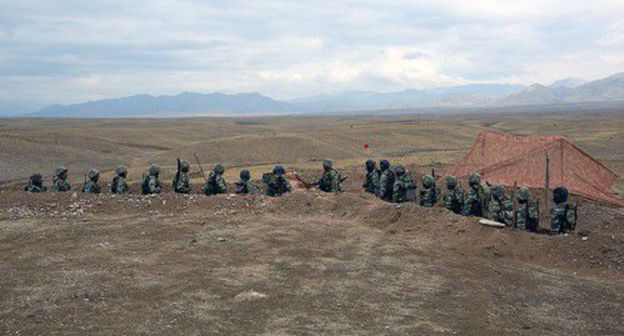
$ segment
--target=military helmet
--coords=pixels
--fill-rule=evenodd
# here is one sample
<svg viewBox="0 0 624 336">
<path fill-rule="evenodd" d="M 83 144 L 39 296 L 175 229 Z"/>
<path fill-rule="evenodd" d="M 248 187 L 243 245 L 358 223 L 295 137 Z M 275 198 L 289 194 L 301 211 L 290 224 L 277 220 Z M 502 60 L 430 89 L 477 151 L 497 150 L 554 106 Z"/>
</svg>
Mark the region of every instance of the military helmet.
<svg viewBox="0 0 624 336">
<path fill-rule="evenodd" d="M 567 189 L 563 186 L 562 186 L 555 188 L 553 191 L 553 199 L 556 204 L 567 202 L 569 194 Z"/>
<path fill-rule="evenodd" d="M 435 179 L 433 176 L 429 175 L 426 175 L 422 176 L 422 182 L 424 187 L 427 188 L 431 188 L 435 186 Z"/>
<path fill-rule="evenodd" d="M 323 162 L 323 168 L 325 169 L 329 169 L 333 168 L 333 160 L 326 158 Z"/>
<path fill-rule="evenodd" d="M 69 170 L 65 167 L 63 166 L 58 166 L 55 170 L 54 175 L 57 177 L 61 176 L 62 174 L 67 172 Z"/>
<path fill-rule="evenodd" d="M 216 165 L 213 170 L 214 170 L 215 173 L 220 175 L 224 173 L 225 171 L 225 166 L 224 168 L 223 164 L 220 163 Z"/>
<path fill-rule="evenodd" d="M 481 177 L 479 173 L 475 172 L 474 172 L 469 175 L 468 181 L 471 186 L 476 185 L 480 185 L 481 183 Z"/>
<path fill-rule="evenodd" d="M 445 182 L 448 189 L 452 189 L 456 188 L 458 182 L 455 176 L 448 176 L 445 178 Z"/>
<path fill-rule="evenodd" d="M 391 166 L 390 162 L 387 160 L 381 160 L 380 162 L 380 166 L 381 170 L 386 170 L 390 168 Z"/>
<path fill-rule="evenodd" d="M 250 172 L 249 170 L 241 170 L 240 175 L 240 179 L 244 181 L 246 181 L 250 180 L 251 177 Z"/>
<path fill-rule="evenodd" d="M 180 168 L 183 169 L 188 169 L 190 166 L 189 162 L 185 160 L 181 160 L 180 163 Z"/>
<path fill-rule="evenodd" d="M 93 180 L 99 177 L 100 173 L 100 171 L 94 168 L 87 173 L 87 177 L 91 180 Z"/>
<path fill-rule="evenodd" d="M 529 189 L 525 187 L 522 187 L 518 189 L 515 194 L 519 202 L 525 202 L 529 200 L 530 198 L 530 191 Z"/>
<path fill-rule="evenodd" d="M 406 170 L 404 166 L 400 164 L 397 164 L 395 168 L 395 173 L 399 176 L 401 176 L 405 174 L 406 172 Z"/>
<path fill-rule="evenodd" d="M 128 170 L 128 168 L 124 165 L 119 165 L 114 168 L 115 175 L 121 176 L 127 174 Z"/>
<path fill-rule="evenodd" d="M 31 183 L 32 184 L 36 185 L 40 185 L 41 184 L 43 180 L 43 176 L 41 174 L 37 173 L 31 175 L 29 179 Z"/>
<path fill-rule="evenodd" d="M 367 171 L 373 171 L 375 168 L 376 164 L 374 160 L 369 159 L 369 160 L 366 161 L 365 164 Z"/>
<path fill-rule="evenodd" d="M 153 164 L 149 167 L 148 171 L 150 175 L 159 175 L 160 171 L 160 167 L 158 165 L 154 164 Z"/>
<path fill-rule="evenodd" d="M 501 184 L 496 184 L 491 188 L 491 192 L 494 197 L 500 200 L 501 199 L 505 196 L 506 192 L 505 187 Z"/>
<path fill-rule="evenodd" d="M 276 175 L 283 175 L 285 174 L 285 170 L 283 166 L 279 165 L 276 165 L 273 169 L 273 173 Z"/>
</svg>

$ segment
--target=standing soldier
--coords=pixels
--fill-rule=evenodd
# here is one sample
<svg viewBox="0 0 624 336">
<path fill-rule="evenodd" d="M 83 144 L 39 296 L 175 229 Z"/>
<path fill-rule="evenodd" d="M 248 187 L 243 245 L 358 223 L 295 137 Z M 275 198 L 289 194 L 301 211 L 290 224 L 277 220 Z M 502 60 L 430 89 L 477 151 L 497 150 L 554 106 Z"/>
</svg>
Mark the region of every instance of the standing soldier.
<svg viewBox="0 0 624 336">
<path fill-rule="evenodd" d="M 177 167 L 176 174 L 172 183 L 173 188 L 175 193 L 180 193 L 187 194 L 191 192 L 190 179 L 189 181 L 188 173 L 190 169 L 190 164 L 185 160 L 181 160 L 177 159 Z"/>
<path fill-rule="evenodd" d="M 153 194 L 157 194 L 161 192 L 161 187 L 159 179 L 160 168 L 157 164 L 152 164 L 148 170 L 148 176 L 143 178 L 141 185 L 142 187 L 142 194 L 144 195 Z"/>
<path fill-rule="evenodd" d="M 267 185 L 267 195 L 273 197 L 278 197 L 282 195 L 287 192 L 291 192 L 292 188 L 290 183 L 284 176 L 285 170 L 282 166 L 278 165 L 273 168 L 272 173 L 267 173 L 263 174 L 262 179 Z"/>
<path fill-rule="evenodd" d="M 376 165 L 375 161 L 371 160 L 367 160 L 365 164 L 367 172 L 363 186 L 366 192 L 374 194 L 378 194 L 380 183 L 380 172 L 376 169 Z"/>
<path fill-rule="evenodd" d="M 401 203 L 411 201 L 409 194 L 414 192 L 412 191 L 416 189 L 416 185 L 409 174 L 407 174 L 404 165 L 398 164 L 395 168 L 396 178 L 393 187 L 392 197 L 391 201 L 395 203 Z"/>
<path fill-rule="evenodd" d="M 513 202 L 507 197 L 505 187 L 501 184 L 497 184 L 491 188 L 491 199 L 489 205 L 489 219 L 497 222 L 506 224 L 508 226 L 513 226 Z"/>
<path fill-rule="evenodd" d="M 47 188 L 43 185 L 43 177 L 41 174 L 37 173 L 30 176 L 28 185 L 25 187 L 25 191 L 30 192 L 36 193 L 41 192 L 46 192 Z"/>
<path fill-rule="evenodd" d="M 333 161 L 330 159 L 325 159 L 323 162 L 323 166 L 324 172 L 321 178 L 316 182 L 311 185 L 314 186 L 318 186 L 321 191 L 328 192 L 332 192 L 336 193 L 341 191 L 341 186 L 342 178 L 339 172 L 333 169 Z"/>
<path fill-rule="evenodd" d="M 554 235 L 559 234 L 566 234 L 575 230 L 577 219 L 577 205 L 568 203 L 568 198 L 569 194 L 567 188 L 561 186 L 554 189 L 553 194 L 553 200 L 555 205 L 551 210 L 551 226 L 550 233 Z"/>
<path fill-rule="evenodd" d="M 116 175 L 113 179 L 111 185 L 111 193 L 115 194 L 119 193 L 120 194 L 129 192 L 129 188 L 126 180 L 128 171 L 127 167 L 123 165 L 119 165 L 115 167 L 114 171 Z"/>
<path fill-rule="evenodd" d="M 101 188 L 98 183 L 100 174 L 99 170 L 95 169 L 91 169 L 87 174 L 87 180 L 83 188 L 83 192 L 88 193 L 98 194 L 101 192 Z"/>
<path fill-rule="evenodd" d="M 529 189 L 525 187 L 521 187 L 516 192 L 516 197 L 518 201 L 518 208 L 515 213 L 514 227 L 520 230 L 524 230 L 532 232 L 536 232 L 539 224 L 539 205 L 535 199 L 531 198 Z"/>
<path fill-rule="evenodd" d="M 205 195 L 209 196 L 226 193 L 227 192 L 226 185 L 223 175 L 225 171 L 225 167 L 221 164 L 217 164 L 214 168 L 212 172 L 210 172 L 207 183 L 203 191 Z"/>
<path fill-rule="evenodd" d="M 65 192 L 70 190 L 71 188 L 70 184 L 67 181 L 68 173 L 68 169 L 63 166 L 58 166 L 55 170 L 52 188 L 51 189 L 52 192 Z"/>
<path fill-rule="evenodd" d="M 454 176 L 447 176 L 445 180 L 446 187 L 447 189 L 444 198 L 446 210 L 447 209 L 457 214 L 461 214 L 464 203 L 464 194 L 460 184 Z"/>
<path fill-rule="evenodd" d="M 250 177 L 250 172 L 247 170 L 242 170 L 240 173 L 240 181 L 239 181 L 235 183 L 236 191 L 237 194 L 249 194 L 254 195 L 259 193 L 257 187 L 250 181 L 251 175 Z"/>
<path fill-rule="evenodd" d="M 383 159 L 380 163 L 381 174 L 380 177 L 380 185 L 379 190 L 377 196 L 382 199 L 388 201 L 392 201 L 393 195 L 393 191 L 395 179 L 395 174 L 391 166 L 389 161 Z"/>
<path fill-rule="evenodd" d="M 469 175 L 468 181 L 470 188 L 466 196 L 462 213 L 465 216 L 471 216 L 486 217 L 486 213 L 488 210 L 489 195 L 489 191 L 486 187 L 481 184 L 481 178 L 479 174 L 474 172 Z"/>
<path fill-rule="evenodd" d="M 438 195 L 439 193 L 436 187 L 436 182 L 434 177 L 430 175 L 424 175 L 422 178 L 423 188 L 420 192 L 420 205 L 424 207 L 433 207 L 437 203 L 438 199 Z"/>
</svg>

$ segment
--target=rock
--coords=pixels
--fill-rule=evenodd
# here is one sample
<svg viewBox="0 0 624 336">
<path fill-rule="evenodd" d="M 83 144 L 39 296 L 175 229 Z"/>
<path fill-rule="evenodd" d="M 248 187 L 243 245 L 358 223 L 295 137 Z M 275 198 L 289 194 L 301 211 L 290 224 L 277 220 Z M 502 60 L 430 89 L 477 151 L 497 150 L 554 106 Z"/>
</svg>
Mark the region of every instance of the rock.
<svg viewBox="0 0 624 336">
<path fill-rule="evenodd" d="M 226 239 L 222 237 L 218 237 L 217 240 L 217 241 L 221 242 L 225 242 L 226 240 Z"/>
<path fill-rule="evenodd" d="M 268 297 L 268 295 L 250 290 L 248 291 L 242 292 L 235 296 L 233 300 L 235 302 L 248 302 L 266 298 Z"/>
<path fill-rule="evenodd" d="M 584 238 L 583 236 L 581 240 L 583 241 L 587 241 L 588 239 L 589 238 L 585 236 Z"/>
<path fill-rule="evenodd" d="M 73 192 L 71 196 L 72 199 L 74 199 L 78 198 L 78 194 L 75 192 Z"/>
</svg>

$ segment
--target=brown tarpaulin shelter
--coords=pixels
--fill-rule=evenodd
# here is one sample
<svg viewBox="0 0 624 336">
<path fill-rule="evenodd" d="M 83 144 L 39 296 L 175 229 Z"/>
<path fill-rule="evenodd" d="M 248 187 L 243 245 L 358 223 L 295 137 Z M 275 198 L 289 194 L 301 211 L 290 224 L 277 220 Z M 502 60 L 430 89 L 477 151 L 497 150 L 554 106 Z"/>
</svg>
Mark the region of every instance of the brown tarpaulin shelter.
<svg viewBox="0 0 624 336">
<path fill-rule="evenodd" d="M 615 173 L 598 161 L 586 153 L 565 137 L 557 136 L 540 137 L 536 136 L 525 137 L 508 135 L 495 131 L 489 130 L 481 133 L 467 155 L 456 165 L 444 174 L 451 175 L 461 178 L 465 178 L 472 172 L 477 172 L 481 174 L 483 180 L 492 183 L 500 183 L 507 186 L 513 186 L 515 181 L 520 186 L 524 186 L 532 188 L 545 188 L 547 157 L 549 162 L 550 188 L 558 186 L 565 186 L 572 193 L 592 199 L 617 205 L 624 206 L 624 201 L 612 195 L 610 191 L 617 177 Z"/>
</svg>

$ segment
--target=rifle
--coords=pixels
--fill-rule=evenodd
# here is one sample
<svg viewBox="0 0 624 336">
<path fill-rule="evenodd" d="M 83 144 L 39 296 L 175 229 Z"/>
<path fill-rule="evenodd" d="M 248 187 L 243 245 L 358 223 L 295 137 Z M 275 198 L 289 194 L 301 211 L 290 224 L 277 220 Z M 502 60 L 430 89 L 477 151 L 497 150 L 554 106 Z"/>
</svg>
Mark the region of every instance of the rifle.
<svg viewBox="0 0 624 336">
<path fill-rule="evenodd" d="M 303 184 L 306 189 L 309 189 L 313 187 L 315 185 L 306 181 L 300 176 L 299 175 L 296 171 L 293 171 L 293 174 L 297 180 Z"/>
<path fill-rule="evenodd" d="M 176 186 L 179 180 L 181 169 L 181 162 L 179 158 L 176 158 L 177 164 L 175 177 L 173 182 L 173 186 L 174 190 L 176 190 Z"/>
<path fill-rule="evenodd" d="M 204 179 L 206 184 L 208 184 L 208 180 L 205 174 L 200 162 L 196 153 L 194 153 L 194 156 L 195 158 L 201 173 Z"/>
<path fill-rule="evenodd" d="M 88 178 L 86 173 L 84 176 L 83 188 L 82 190 L 84 193 L 86 188 L 87 182 L 87 180 Z"/>
</svg>

